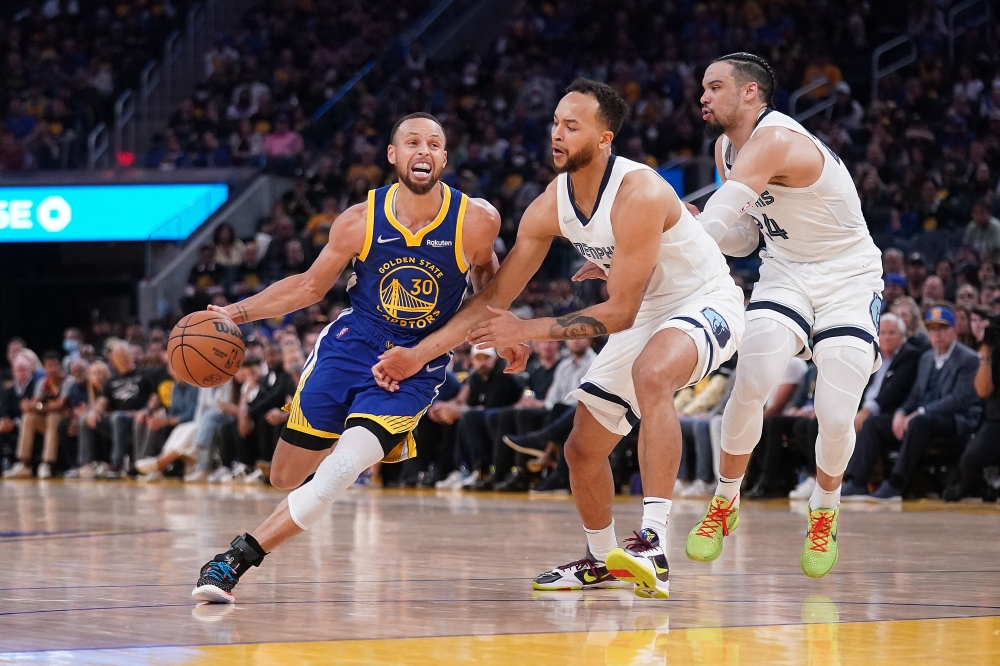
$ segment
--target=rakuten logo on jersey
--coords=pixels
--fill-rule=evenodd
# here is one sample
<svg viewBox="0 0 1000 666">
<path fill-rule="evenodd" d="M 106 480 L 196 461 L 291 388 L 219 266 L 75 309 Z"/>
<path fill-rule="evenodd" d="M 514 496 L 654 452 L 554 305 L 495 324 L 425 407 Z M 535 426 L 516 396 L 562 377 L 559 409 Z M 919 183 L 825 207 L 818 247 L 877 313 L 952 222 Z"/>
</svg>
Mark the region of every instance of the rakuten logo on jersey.
<svg viewBox="0 0 1000 666">
<path fill-rule="evenodd" d="M 31 229 L 36 223 L 47 232 L 54 233 L 62 231 L 72 220 L 72 209 L 65 199 L 59 196 L 51 196 L 44 199 L 35 208 L 33 200 L 0 200 L 0 229 L 24 230 Z"/>
</svg>

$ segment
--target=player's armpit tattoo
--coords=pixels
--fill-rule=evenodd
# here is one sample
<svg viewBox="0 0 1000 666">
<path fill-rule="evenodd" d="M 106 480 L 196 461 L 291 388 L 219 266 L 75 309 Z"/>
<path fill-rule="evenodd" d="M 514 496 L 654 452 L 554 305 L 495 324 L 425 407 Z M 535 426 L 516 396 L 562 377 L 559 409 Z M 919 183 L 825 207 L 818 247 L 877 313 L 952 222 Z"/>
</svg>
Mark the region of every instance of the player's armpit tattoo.
<svg viewBox="0 0 1000 666">
<path fill-rule="evenodd" d="M 550 334 L 553 338 L 571 339 L 592 337 L 606 335 L 608 330 L 605 325 L 593 317 L 576 314 L 572 314 L 556 319 L 557 324 L 551 327 Z"/>
</svg>

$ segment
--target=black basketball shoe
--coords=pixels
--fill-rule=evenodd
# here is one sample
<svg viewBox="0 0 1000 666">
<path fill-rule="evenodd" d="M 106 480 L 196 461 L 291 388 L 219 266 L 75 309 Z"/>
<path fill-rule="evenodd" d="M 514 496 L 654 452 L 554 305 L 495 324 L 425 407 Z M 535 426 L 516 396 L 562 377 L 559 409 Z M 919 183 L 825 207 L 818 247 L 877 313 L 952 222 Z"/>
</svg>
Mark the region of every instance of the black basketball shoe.
<svg viewBox="0 0 1000 666">
<path fill-rule="evenodd" d="M 255 539 L 250 534 L 243 534 L 232 541 L 230 550 L 218 555 L 201 568 L 200 575 L 192 594 L 195 599 L 214 603 L 235 603 L 235 598 L 232 591 L 241 577 L 251 566 L 255 567 L 259 565 L 266 554 Z"/>
<path fill-rule="evenodd" d="M 609 573 L 607 566 L 596 561 L 591 554 L 588 547 L 585 558 L 555 568 L 539 575 L 532 582 L 532 588 L 536 590 L 551 591 L 569 591 L 602 588 L 624 588 L 630 584 L 617 579 Z"/>
<path fill-rule="evenodd" d="M 652 530 L 643 528 L 631 538 L 627 539 L 625 548 L 615 548 L 609 554 L 607 560 L 607 570 L 618 579 L 636 584 L 635 593 L 639 597 L 667 599 L 669 595 L 669 569 L 665 552 L 656 533 Z"/>
</svg>

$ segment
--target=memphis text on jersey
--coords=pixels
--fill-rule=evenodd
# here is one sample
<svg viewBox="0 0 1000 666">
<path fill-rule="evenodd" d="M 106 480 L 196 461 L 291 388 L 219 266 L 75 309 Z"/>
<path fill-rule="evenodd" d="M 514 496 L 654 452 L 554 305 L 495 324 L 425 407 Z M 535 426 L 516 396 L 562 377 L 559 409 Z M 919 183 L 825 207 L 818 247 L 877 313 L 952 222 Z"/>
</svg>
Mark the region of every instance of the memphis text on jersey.
<svg viewBox="0 0 1000 666">
<path fill-rule="evenodd" d="M 577 242 L 573 242 L 574 246 L 582 256 L 596 263 L 604 263 L 612 258 L 614 247 L 593 247 L 584 243 Z"/>
<path fill-rule="evenodd" d="M 380 304 L 377 308 L 380 314 L 387 322 L 413 329 L 424 329 L 438 318 L 442 312 L 437 307 L 439 292 L 439 280 L 444 277 L 443 271 L 430 261 L 409 256 L 396 258 L 385 262 L 378 268 L 378 273 L 382 276 L 379 285 Z"/>
</svg>

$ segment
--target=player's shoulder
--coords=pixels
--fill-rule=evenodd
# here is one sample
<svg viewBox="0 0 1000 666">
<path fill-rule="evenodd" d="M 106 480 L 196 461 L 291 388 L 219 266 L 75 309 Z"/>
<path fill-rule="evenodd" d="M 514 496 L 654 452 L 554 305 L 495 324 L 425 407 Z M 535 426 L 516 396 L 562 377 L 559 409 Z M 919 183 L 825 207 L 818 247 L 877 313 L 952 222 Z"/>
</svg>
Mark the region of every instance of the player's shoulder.
<svg viewBox="0 0 1000 666">
<path fill-rule="evenodd" d="M 651 168 L 638 168 L 625 174 L 619 192 L 619 198 L 646 203 L 653 203 L 665 201 L 676 196 L 671 186 L 655 171 Z"/>
<path fill-rule="evenodd" d="M 466 208 L 465 221 L 466 225 L 472 224 L 486 228 L 495 228 L 499 230 L 501 219 L 500 215 L 496 208 L 486 199 L 469 197 Z"/>
<path fill-rule="evenodd" d="M 741 153 L 746 151 L 748 146 L 759 150 L 782 150 L 790 148 L 806 136 L 801 133 L 789 127 L 778 125 L 769 125 L 758 128 L 744 146 Z"/>
</svg>

